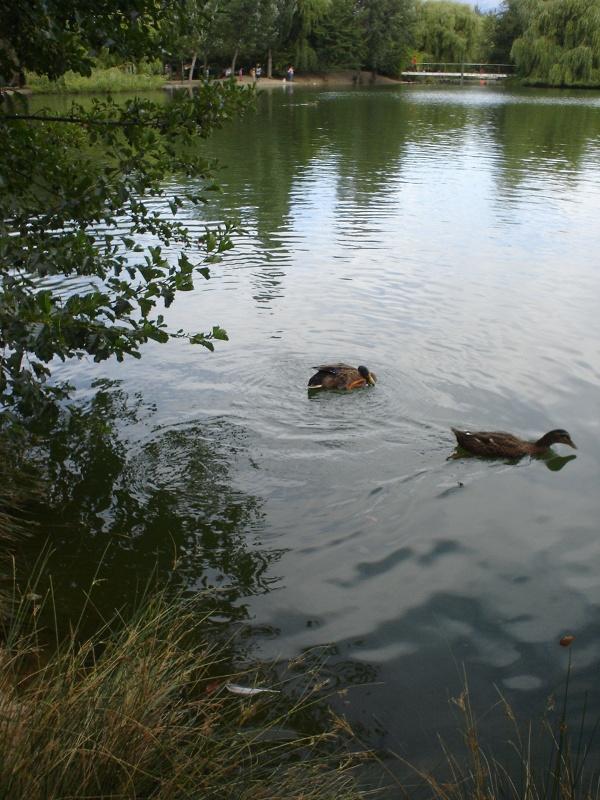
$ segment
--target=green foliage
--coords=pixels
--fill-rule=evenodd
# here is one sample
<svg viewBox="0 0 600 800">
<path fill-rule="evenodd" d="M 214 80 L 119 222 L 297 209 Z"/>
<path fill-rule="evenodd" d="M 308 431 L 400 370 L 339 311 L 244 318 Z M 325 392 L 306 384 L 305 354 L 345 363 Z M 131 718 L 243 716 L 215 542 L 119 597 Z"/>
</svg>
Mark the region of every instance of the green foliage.
<svg viewBox="0 0 600 800">
<path fill-rule="evenodd" d="M 417 17 L 416 38 L 417 48 L 428 55 L 431 60 L 441 62 L 455 62 L 473 61 L 479 57 L 484 35 L 483 17 L 468 5 L 447 0 L 421 0 L 417 6 Z"/>
<path fill-rule="evenodd" d="M 137 59 L 147 55 L 155 57 L 158 25 L 162 14 L 161 6 L 153 0 L 56 0 L 29 0 L 25 3 L 16 3 L 11 0 L 0 0 L 0 85 L 5 84 L 13 75 L 25 69 L 57 79 L 69 69 L 84 74 L 89 74 L 93 65 L 93 55 L 106 48 L 129 59 Z"/>
<path fill-rule="evenodd" d="M 183 4 L 172 7 L 167 24 L 162 28 L 166 49 L 174 55 L 188 59 L 196 52 L 204 55 L 206 64 L 209 56 L 221 66 L 228 63 L 235 67 L 238 58 L 247 64 L 276 62 L 283 71 L 291 63 L 301 72 L 340 68 L 357 68 L 364 65 L 396 75 L 412 41 L 412 29 L 414 25 L 414 0 L 298 0 L 294 4 L 283 0 L 231 0 L 226 4 L 217 0 L 184 0 Z M 207 15 L 209 6 L 213 11 Z"/>
<path fill-rule="evenodd" d="M 484 27 L 483 36 L 484 40 L 483 47 L 482 59 L 490 63 L 499 63 L 508 64 L 511 60 L 511 50 L 514 40 L 523 34 L 522 16 L 518 10 L 515 0 L 505 0 L 499 12 L 491 12 L 485 15 L 483 23 Z"/>
<path fill-rule="evenodd" d="M 163 313 L 179 292 L 192 290 L 196 276 L 208 279 L 210 267 L 230 245 L 231 223 L 193 237 L 177 217 L 184 205 L 204 203 L 214 186 L 210 164 L 198 154 L 198 142 L 249 103 L 249 93 L 230 85 L 207 85 L 192 97 L 180 92 L 167 103 L 135 98 L 122 103 L 95 99 L 89 109 L 75 104 L 64 115 L 30 114 L 23 98 L 0 92 L 0 303 L 0 406 L 5 414 L 10 407 L 26 415 L 36 415 L 67 391 L 49 381 L 55 361 L 89 356 L 98 362 L 113 357 L 140 356 L 140 347 L 150 339 L 161 343 L 178 336 L 213 350 L 215 340 L 226 338 L 226 333 L 216 325 L 207 333 L 168 330 Z M 163 7 L 152 0 L 116 3 L 112 0 L 34 0 L 22 7 L 0 1 L 0 73 L 34 71 L 48 79 L 76 80 L 68 72 L 89 75 L 97 53 L 106 62 L 115 52 L 131 64 L 147 53 L 155 56 Z M 164 179 L 175 172 L 184 174 L 193 188 L 184 196 L 170 196 L 163 189 Z M 163 248 L 173 248 L 178 255 L 169 258 Z"/>
<path fill-rule="evenodd" d="M 191 59 L 196 55 L 201 54 L 206 64 L 210 56 L 219 47 L 222 34 L 220 27 L 220 19 L 222 15 L 222 2 L 218 0 L 184 0 L 170 6 L 165 20 L 161 28 L 161 37 L 164 48 L 175 58 L 183 60 Z"/>
<path fill-rule="evenodd" d="M 281 46 L 289 35 L 291 29 L 294 7 L 286 0 L 257 0 L 259 24 L 256 44 L 258 57 L 263 58 L 265 54 L 272 60 L 273 50 Z"/>
<path fill-rule="evenodd" d="M 167 105 L 137 98 L 118 104 L 111 99 L 93 101 L 91 111 L 75 104 L 64 117 L 54 117 L 44 112 L 30 116 L 25 108 L 5 102 L 0 117 L 0 140 L 4 157 L 0 166 L 0 272 L 2 283 L 0 295 L 0 402 L 29 415 L 65 391 L 48 383 L 53 360 L 90 356 L 97 362 L 111 357 L 140 356 L 140 346 L 151 339 L 160 343 L 179 336 L 212 349 L 214 340 L 225 336 L 218 326 L 208 333 L 169 331 L 161 309 L 170 306 L 178 292 L 192 290 L 196 275 L 209 278 L 209 268 L 230 245 L 231 225 L 225 225 L 194 238 L 176 217 L 184 205 L 204 203 L 214 186 L 210 164 L 197 153 L 197 142 L 247 104 L 248 94 L 233 85 L 207 85 L 193 97 L 180 93 Z M 193 179 L 194 190 L 183 197 L 168 196 L 163 189 L 164 178 L 176 170 Z M 175 246 L 180 255 L 168 259 L 163 246 Z"/>
<path fill-rule="evenodd" d="M 326 68 L 360 68 L 364 60 L 364 54 L 363 35 L 360 16 L 354 0 L 332 0 L 325 17 L 316 25 L 315 38 L 315 48 L 319 54 L 319 59 L 322 66 Z"/>
<path fill-rule="evenodd" d="M 531 82 L 555 86 L 580 85 L 600 85 L 600 5 L 597 0 L 512 0 L 512 6 L 519 14 L 522 24 L 522 35 L 515 39 L 511 52 L 520 76 Z"/>
<path fill-rule="evenodd" d="M 151 62 L 146 62 L 141 65 L 141 70 L 134 72 L 125 71 L 119 67 L 101 68 L 94 68 L 89 76 L 81 75 L 72 71 L 67 72 L 56 80 L 52 81 L 46 76 L 28 72 L 26 82 L 27 87 L 35 93 L 53 94 L 70 93 L 93 93 L 132 92 L 158 89 L 165 85 L 165 77 L 162 72 L 157 74 Z"/>
<path fill-rule="evenodd" d="M 393 76 L 398 76 L 403 62 L 407 60 L 409 51 L 413 42 L 414 12 L 413 3 L 408 0 L 357 0 L 362 14 L 363 33 L 366 51 L 366 66 L 374 72 L 380 71 Z"/>
<path fill-rule="evenodd" d="M 222 10 L 219 21 L 219 25 L 223 46 L 230 56 L 232 70 L 235 70 L 236 60 L 240 54 L 255 51 L 260 27 L 259 8 L 255 0 L 228 0 Z"/>
<path fill-rule="evenodd" d="M 314 35 L 329 9 L 330 0 L 297 0 L 292 23 L 292 35 L 294 42 L 294 54 L 293 59 L 298 69 L 306 71 L 315 71 L 319 65 L 319 59 L 314 46 Z"/>
</svg>

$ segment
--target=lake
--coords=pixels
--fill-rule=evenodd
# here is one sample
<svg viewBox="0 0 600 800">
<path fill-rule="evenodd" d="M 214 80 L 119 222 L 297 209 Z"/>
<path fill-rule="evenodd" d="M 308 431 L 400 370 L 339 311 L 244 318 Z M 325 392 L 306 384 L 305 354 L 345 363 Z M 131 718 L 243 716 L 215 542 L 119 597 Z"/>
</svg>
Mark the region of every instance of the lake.
<svg viewBox="0 0 600 800">
<path fill-rule="evenodd" d="M 453 741 L 457 725 L 450 698 L 459 694 L 466 670 L 473 704 L 482 715 L 503 695 L 525 717 L 542 715 L 548 696 L 561 688 L 569 652 L 573 655 L 572 710 L 578 712 L 587 691 L 592 712 L 600 712 L 597 675 L 600 658 L 600 417 L 600 264 L 597 253 L 600 204 L 600 95 L 592 92 L 514 91 L 496 87 L 387 87 L 370 90 L 282 88 L 261 92 L 256 109 L 200 146 L 220 160 L 223 191 L 204 212 L 188 212 L 190 228 L 238 214 L 243 231 L 210 280 L 181 295 L 167 315 L 172 327 L 200 331 L 220 323 L 231 337 L 212 354 L 181 341 L 147 346 L 141 362 L 66 364 L 59 374 L 75 383 L 81 409 L 68 431 L 52 444 L 57 506 L 43 521 L 53 537 L 51 562 L 60 614 L 79 604 L 103 556 L 95 602 L 102 611 L 133 599 L 154 567 L 193 592 L 216 585 L 223 615 L 253 628 L 256 657 L 285 660 L 310 650 L 334 686 L 354 684 L 341 707 L 370 742 L 434 764 L 439 754 L 436 733 Z M 524 459 L 518 463 L 447 458 L 455 451 L 451 427 L 506 430 L 532 439 L 557 426 L 568 429 L 579 450 L 557 445 L 551 461 Z M 379 376 L 374 389 L 309 397 L 305 387 L 314 365 L 339 360 L 366 365 Z M 484 723 L 493 739 L 503 728 L 491 713 Z M 571 652 L 557 645 L 565 632 L 577 636 Z"/>
</svg>

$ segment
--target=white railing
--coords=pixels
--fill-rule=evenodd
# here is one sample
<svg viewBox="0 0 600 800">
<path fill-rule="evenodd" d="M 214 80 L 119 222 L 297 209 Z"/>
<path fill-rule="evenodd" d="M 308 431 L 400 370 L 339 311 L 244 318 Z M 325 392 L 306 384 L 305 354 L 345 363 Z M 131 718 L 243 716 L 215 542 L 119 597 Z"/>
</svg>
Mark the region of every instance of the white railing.
<svg viewBox="0 0 600 800">
<path fill-rule="evenodd" d="M 507 64 L 498 64 L 467 62 L 422 62 L 413 64 L 402 72 L 402 76 L 415 77 L 431 77 L 469 79 L 495 80 L 507 78 L 513 74 L 514 66 Z"/>
</svg>

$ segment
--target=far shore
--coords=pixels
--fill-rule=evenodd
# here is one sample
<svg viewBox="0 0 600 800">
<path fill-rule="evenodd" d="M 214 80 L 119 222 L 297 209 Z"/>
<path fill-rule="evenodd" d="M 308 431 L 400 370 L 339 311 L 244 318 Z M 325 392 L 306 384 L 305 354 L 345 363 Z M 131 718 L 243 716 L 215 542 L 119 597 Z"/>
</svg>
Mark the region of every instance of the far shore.
<svg viewBox="0 0 600 800">
<path fill-rule="evenodd" d="M 369 86 L 376 85 L 389 85 L 406 83 L 406 81 L 395 79 L 380 75 L 374 75 L 369 71 L 354 72 L 354 69 L 321 74 L 296 74 L 291 82 L 287 81 L 284 77 L 280 78 L 269 78 L 263 77 L 257 79 L 245 73 L 242 77 L 235 76 L 235 83 L 246 85 L 254 85 L 258 88 L 273 87 L 285 85 L 291 86 L 296 85 L 302 86 L 351 85 Z M 169 81 L 165 82 L 165 88 L 182 88 L 201 85 L 202 80 Z M 225 80 L 223 77 L 218 80 Z"/>
<path fill-rule="evenodd" d="M 203 80 L 168 80 L 164 75 L 148 75 L 122 72 L 118 67 L 96 70 L 89 78 L 67 73 L 67 80 L 53 82 L 32 74 L 26 85 L 21 87 L 0 85 L 0 94 L 38 95 L 124 94 L 136 94 L 141 92 L 192 88 L 202 86 Z M 241 78 L 236 74 L 234 81 L 237 85 L 252 85 L 258 90 L 285 86 L 290 87 L 296 86 L 321 88 L 330 86 L 347 87 L 357 86 L 366 88 L 374 86 L 417 85 L 418 81 L 392 78 L 367 71 L 339 70 L 326 73 L 295 74 L 292 82 L 287 81 L 285 77 L 265 78 L 257 79 L 249 74 L 244 74 Z M 521 86 L 534 88 L 555 88 L 544 82 L 512 78 L 509 86 Z M 575 84 L 559 87 L 563 89 L 588 89 L 598 90 L 599 84 Z M 212 80 L 218 81 L 231 80 L 222 77 L 213 77 Z"/>
<path fill-rule="evenodd" d="M 150 76 L 125 73 L 115 68 L 98 71 L 90 77 L 72 76 L 66 83 L 54 82 L 32 75 L 26 86 L 20 88 L 12 87 L 0 88 L 1 92 L 39 95 L 50 94 L 73 95 L 81 94 L 132 93 L 150 91 L 194 88 L 203 84 L 202 80 L 167 80 L 162 76 Z M 346 87 L 355 86 L 366 87 L 409 83 L 405 80 L 395 79 L 381 75 L 373 75 L 371 71 L 339 70 L 327 73 L 296 74 L 291 82 L 282 77 L 257 79 L 249 74 L 236 75 L 234 80 L 237 85 L 253 85 L 257 90 L 285 86 L 315 87 L 338 86 Z M 218 81 L 231 80 L 222 77 L 212 79 Z"/>
</svg>

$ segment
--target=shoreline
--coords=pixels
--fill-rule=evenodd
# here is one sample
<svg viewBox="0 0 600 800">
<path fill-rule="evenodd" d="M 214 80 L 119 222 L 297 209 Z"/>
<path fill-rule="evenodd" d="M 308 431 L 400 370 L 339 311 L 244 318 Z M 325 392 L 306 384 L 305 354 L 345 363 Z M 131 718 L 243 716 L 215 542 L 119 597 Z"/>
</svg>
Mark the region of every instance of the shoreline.
<svg viewBox="0 0 600 800">
<path fill-rule="evenodd" d="M 241 85 L 253 85 L 257 88 L 266 87 L 292 86 L 297 85 L 302 87 L 336 85 L 357 86 L 390 85 L 401 85 L 409 82 L 380 75 L 373 76 L 370 71 L 343 70 L 330 73 L 318 74 L 295 75 L 293 81 L 289 82 L 284 78 L 270 78 L 262 77 L 257 79 L 245 74 L 241 79 L 235 76 L 235 83 Z M 202 84 L 202 80 L 167 81 L 164 86 L 165 89 L 177 88 L 196 87 Z M 219 81 L 230 80 L 225 78 L 212 78 Z"/>
<path fill-rule="evenodd" d="M 410 81 L 379 75 L 373 76 L 370 71 L 343 70 L 329 73 L 296 75 L 291 83 L 284 78 L 263 78 L 257 79 L 245 74 L 242 78 L 235 76 L 234 83 L 240 86 L 254 86 L 257 90 L 285 86 L 289 87 L 298 86 L 303 88 L 332 86 L 359 87 L 388 86 L 410 84 Z M 55 95 L 110 94 L 197 88 L 205 82 L 198 79 L 192 80 L 164 80 L 149 86 L 147 80 L 140 80 L 138 86 L 134 76 L 129 76 L 134 79 L 127 85 L 113 85 L 107 86 L 105 81 L 98 83 L 91 76 L 88 86 L 83 79 L 76 88 L 48 84 L 40 86 L 26 84 L 23 88 L 6 87 L 7 92 L 31 96 Z M 210 78 L 211 82 L 223 82 L 231 78 Z"/>
<path fill-rule="evenodd" d="M 111 81 L 108 86 L 105 80 L 97 82 L 92 78 L 79 80 L 77 86 L 58 86 L 48 82 L 44 85 L 27 84 L 22 87 L 0 86 L 0 93 L 8 95 L 34 96 L 57 95 L 113 94 L 197 88 L 203 84 L 203 80 L 157 80 L 149 86 L 148 76 L 131 75 L 132 81 L 127 85 L 118 85 Z M 413 85 L 421 82 L 393 78 L 378 74 L 374 76 L 370 71 L 339 70 L 328 73 L 314 73 L 295 75 L 293 82 L 288 82 L 284 77 L 270 78 L 263 77 L 257 79 L 245 74 L 241 79 L 237 75 L 234 80 L 235 84 L 241 86 L 254 86 L 256 90 L 298 86 L 304 88 L 349 87 L 370 88 L 374 86 L 390 86 Z M 514 78 L 507 82 L 510 87 L 569 90 L 600 90 L 600 84 L 575 84 L 563 86 L 553 86 L 544 82 L 528 79 L 518 79 Z M 232 79 L 219 77 L 209 79 L 214 82 L 221 82 Z"/>
</svg>

